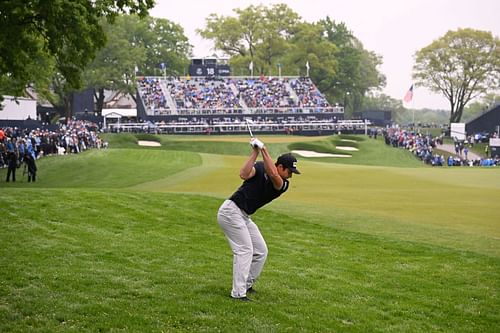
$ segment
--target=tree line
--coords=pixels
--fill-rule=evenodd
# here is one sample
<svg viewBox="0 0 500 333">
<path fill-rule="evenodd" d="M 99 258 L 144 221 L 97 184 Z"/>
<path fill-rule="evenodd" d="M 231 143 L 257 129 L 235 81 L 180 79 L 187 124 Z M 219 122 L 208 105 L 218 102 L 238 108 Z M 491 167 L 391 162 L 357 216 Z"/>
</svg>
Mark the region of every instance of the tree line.
<svg viewBox="0 0 500 333">
<path fill-rule="evenodd" d="M 66 116 L 70 116 L 72 92 L 88 87 L 94 88 L 98 114 L 102 110 L 105 89 L 129 94 L 135 99 L 135 75 L 184 75 L 193 49 L 181 26 L 166 19 L 156 18 L 147 15 L 154 4 L 154 0 L 70 0 L 33 2 L 11 1 L 0 2 L 0 95 L 22 96 L 28 87 L 34 88 L 39 96 L 66 110 Z M 345 104 L 347 117 L 355 110 L 373 108 L 403 110 L 402 102 L 380 93 L 387 80 L 378 68 L 382 63 L 382 57 L 364 48 L 362 43 L 343 22 L 336 22 L 328 16 L 316 22 L 308 23 L 285 4 L 252 5 L 242 9 L 234 9 L 233 16 L 207 15 L 204 28 L 196 30 L 202 37 L 213 42 L 215 50 L 228 56 L 233 75 L 248 76 L 251 72 L 268 76 L 302 76 L 309 75 L 331 104 Z M 464 29 L 448 33 L 416 53 L 413 75 L 417 86 L 423 86 L 442 94 L 450 101 L 450 121 L 459 121 L 468 103 L 482 96 L 497 96 L 500 76 L 500 56 L 499 39 L 488 32 Z"/>
</svg>

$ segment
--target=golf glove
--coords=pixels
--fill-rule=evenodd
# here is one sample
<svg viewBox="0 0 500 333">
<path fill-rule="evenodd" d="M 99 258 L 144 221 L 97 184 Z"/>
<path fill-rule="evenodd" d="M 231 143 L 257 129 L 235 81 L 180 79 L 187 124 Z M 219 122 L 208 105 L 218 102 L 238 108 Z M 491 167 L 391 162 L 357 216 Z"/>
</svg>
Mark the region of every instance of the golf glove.
<svg viewBox="0 0 500 333">
<path fill-rule="evenodd" d="M 250 145 L 254 148 L 262 149 L 264 147 L 264 143 L 258 139 L 256 138 L 252 138 L 250 141 Z"/>
</svg>

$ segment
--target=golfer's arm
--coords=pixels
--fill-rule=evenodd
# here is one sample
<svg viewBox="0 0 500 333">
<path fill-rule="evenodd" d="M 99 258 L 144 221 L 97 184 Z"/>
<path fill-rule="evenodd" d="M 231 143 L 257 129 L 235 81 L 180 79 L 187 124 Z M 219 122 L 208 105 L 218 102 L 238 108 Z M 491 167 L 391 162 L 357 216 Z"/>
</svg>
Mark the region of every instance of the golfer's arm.
<svg viewBox="0 0 500 333">
<path fill-rule="evenodd" d="M 252 178 L 255 174 L 255 170 L 254 165 L 256 160 L 258 156 L 258 150 L 256 149 L 252 149 L 252 153 L 240 170 L 240 178 L 244 180 Z"/>
<path fill-rule="evenodd" d="M 279 174 L 273 160 L 269 154 L 266 147 L 263 147 L 261 150 L 262 158 L 263 156 L 264 168 L 266 173 L 270 178 L 272 182 L 274 187 L 276 190 L 280 190 L 282 188 L 283 184 L 283 180 Z"/>
</svg>

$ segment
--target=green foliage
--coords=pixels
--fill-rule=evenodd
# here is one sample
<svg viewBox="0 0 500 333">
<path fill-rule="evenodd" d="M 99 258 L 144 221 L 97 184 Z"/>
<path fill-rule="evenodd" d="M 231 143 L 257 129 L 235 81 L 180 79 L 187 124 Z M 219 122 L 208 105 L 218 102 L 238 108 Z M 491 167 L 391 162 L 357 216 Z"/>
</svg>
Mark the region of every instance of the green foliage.
<svg viewBox="0 0 500 333">
<path fill-rule="evenodd" d="M 323 37 L 323 27 L 319 24 L 302 23 L 298 25 L 293 37 L 291 40 L 292 48 L 285 59 L 286 67 L 297 71 L 292 71 L 288 70 L 286 74 L 293 75 L 300 75 L 305 76 L 307 70 L 305 66 L 307 61 L 310 66 L 309 75 L 322 92 L 328 94 L 328 89 L 326 89 L 339 70 L 339 60 L 338 56 L 339 49 L 335 44 Z"/>
<path fill-rule="evenodd" d="M 206 19 L 206 29 L 197 29 L 201 36 L 214 41 L 215 48 L 221 50 L 231 56 L 231 65 L 234 73 L 243 72 L 247 75 L 249 63 L 253 61 L 255 74 L 278 75 L 277 66 L 283 67 L 283 75 L 293 71 L 295 76 L 297 66 L 290 63 L 285 63 L 286 58 L 292 46 L 289 41 L 299 23 L 300 17 L 285 4 L 276 4 L 269 7 L 261 5 L 256 6 L 251 5 L 244 9 L 235 9 L 234 11 L 237 17 L 221 16 L 211 13 Z"/>
<path fill-rule="evenodd" d="M 401 99 L 395 99 L 389 96 L 382 93 L 379 94 L 373 93 L 366 96 L 364 100 L 363 110 L 391 110 L 399 112 L 404 110 Z"/>
<path fill-rule="evenodd" d="M 0 11 L 2 18 L 0 26 L 0 89 L 4 89 L 6 77 L 9 82 L 12 90 L 20 94 L 22 89 L 37 78 L 41 79 L 52 73 L 43 68 L 34 76 L 32 72 L 43 59 L 48 58 L 55 63 L 55 71 L 60 74 L 69 90 L 81 87 L 81 75 L 84 68 L 94 57 L 98 49 L 105 45 L 105 37 L 98 18 L 106 17 L 112 20 L 118 13 L 125 12 L 138 13 L 144 16 L 154 3 L 152 0 L 127 0 L 121 1 L 107 0 L 93 1 L 85 0 L 71 1 L 67 0 L 59 1 L 46 1 L 28 2 L 16 0 L 0 2 Z"/>
<path fill-rule="evenodd" d="M 141 21 L 139 26 L 133 27 L 134 31 L 128 31 L 130 43 L 136 46 L 140 46 L 146 52 L 146 58 L 144 63 L 137 62 L 139 73 L 143 75 L 168 75 L 177 76 L 182 75 L 189 62 L 188 56 L 190 55 L 192 47 L 188 42 L 188 38 L 184 35 L 184 31 L 181 26 L 166 19 L 148 17 Z M 162 73 L 159 72 L 161 63 L 165 63 L 165 71 Z"/>
<path fill-rule="evenodd" d="M 344 104 L 347 115 L 352 115 L 353 110 L 358 110 L 362 107 L 365 94 L 371 90 L 377 89 L 385 85 L 385 76 L 380 73 L 377 68 L 382 62 L 381 57 L 364 49 L 362 44 L 347 27 L 344 23 L 337 23 L 333 21 L 327 16 L 326 19 L 319 21 L 327 40 L 332 43 L 337 47 L 338 51 L 335 56 L 338 63 L 335 75 L 321 78 L 321 71 L 318 76 L 312 75 L 313 79 L 318 82 L 321 91 L 328 96 L 330 101 L 334 101 Z"/>
<path fill-rule="evenodd" d="M 101 20 L 107 39 L 107 43 L 97 54 L 95 59 L 86 69 L 84 73 L 85 81 L 85 86 L 94 88 L 98 91 L 97 102 L 97 112 L 101 112 L 103 105 L 105 90 L 110 90 L 130 95 L 135 101 L 136 83 L 136 74 L 149 75 L 177 75 L 182 72 L 188 62 L 187 56 L 190 51 L 190 47 L 181 27 L 165 19 L 152 18 L 148 16 L 142 18 L 136 15 L 121 15 L 116 17 L 112 24 L 105 20 Z M 160 63 L 166 63 L 165 73 L 159 71 Z"/>
<path fill-rule="evenodd" d="M 234 10 L 236 17 L 211 14 L 206 18 L 206 28 L 197 30 L 201 36 L 214 42 L 215 48 L 229 55 L 233 75 L 246 75 L 250 74 L 249 63 L 253 62 L 254 74 L 260 74 L 276 76 L 280 73 L 284 76 L 306 76 L 306 62 L 310 67 L 309 75 L 332 104 L 349 102 L 348 114 L 362 106 L 365 93 L 370 90 L 379 88 L 385 85 L 385 77 L 376 69 L 381 63 L 381 57 L 364 49 L 360 41 L 356 39 L 343 23 L 338 24 L 327 18 L 316 23 L 306 23 L 285 4 L 276 4 L 268 7 L 251 5 L 246 8 Z"/>
<path fill-rule="evenodd" d="M 490 90 L 497 90 L 500 85 L 500 40 L 489 32 L 470 29 L 459 29 L 455 31 L 449 31 L 442 37 L 417 52 L 413 77 L 417 80 L 417 84 L 428 88 L 432 91 L 443 94 L 450 102 L 450 117 L 449 122 L 460 122 L 465 107 L 471 100 L 486 93 Z"/>
<path fill-rule="evenodd" d="M 104 47 L 99 50 L 92 62 L 87 66 L 83 74 L 85 87 L 91 87 L 95 89 L 98 94 L 97 98 L 98 104 L 96 110 L 99 114 L 102 110 L 104 99 L 104 90 L 109 90 L 132 95 L 135 99 L 135 68 L 137 64 L 145 61 L 145 51 L 131 42 L 132 40 L 130 32 L 141 21 L 138 17 L 130 15 L 131 16 L 119 16 L 111 23 L 104 19 L 101 22 L 107 41 Z"/>
</svg>

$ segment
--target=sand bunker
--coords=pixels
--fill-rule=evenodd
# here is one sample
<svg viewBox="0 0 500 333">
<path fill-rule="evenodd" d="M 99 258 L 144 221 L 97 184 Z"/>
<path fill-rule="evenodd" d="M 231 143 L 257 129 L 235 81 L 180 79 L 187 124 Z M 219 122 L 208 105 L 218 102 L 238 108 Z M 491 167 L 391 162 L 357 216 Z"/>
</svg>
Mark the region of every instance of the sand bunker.
<svg viewBox="0 0 500 333">
<path fill-rule="evenodd" d="M 155 147 L 161 146 L 162 145 L 158 142 L 154 141 L 149 141 L 139 140 L 138 143 L 138 145 L 142 146 L 146 146 Z"/>
<path fill-rule="evenodd" d="M 342 139 L 339 141 L 350 142 L 358 142 L 356 140 L 346 139 Z"/>
<path fill-rule="evenodd" d="M 334 154 L 326 153 L 320 153 L 312 151 L 300 150 L 294 150 L 291 152 L 304 157 L 351 157 L 351 155 Z"/>
<path fill-rule="evenodd" d="M 340 150 L 351 151 L 358 151 L 358 148 L 346 146 L 336 146 L 335 148 Z"/>
</svg>

